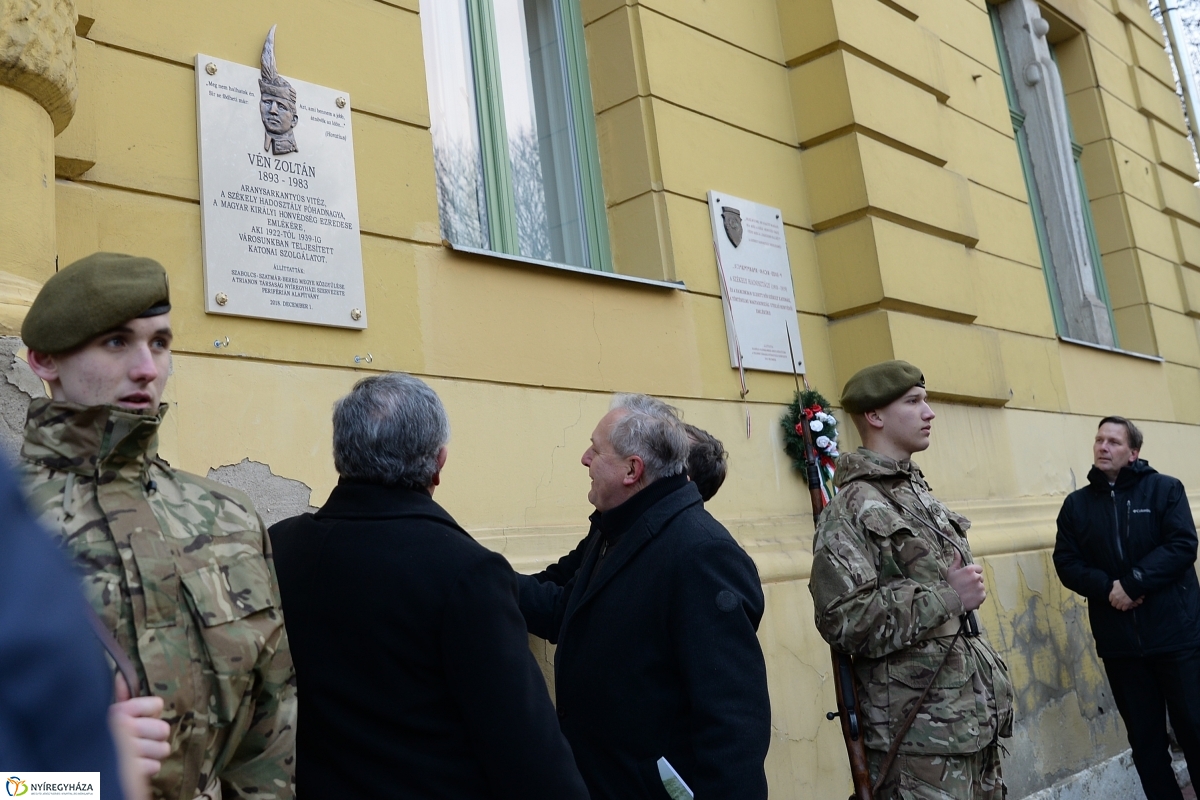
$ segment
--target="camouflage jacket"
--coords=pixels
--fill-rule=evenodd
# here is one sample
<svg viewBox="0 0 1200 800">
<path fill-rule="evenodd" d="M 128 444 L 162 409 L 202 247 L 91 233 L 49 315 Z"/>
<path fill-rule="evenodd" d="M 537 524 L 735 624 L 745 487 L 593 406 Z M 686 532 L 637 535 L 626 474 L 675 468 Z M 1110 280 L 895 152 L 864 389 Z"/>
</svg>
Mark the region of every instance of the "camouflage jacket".
<svg viewBox="0 0 1200 800">
<path fill-rule="evenodd" d="M 840 491 L 822 514 L 816 533 L 810 585 L 818 630 L 831 645 L 854 656 L 856 682 L 865 719 L 866 747 L 886 751 L 914 703 L 929 682 L 950 645 L 964 606 L 945 578 L 957 550 L 964 554 L 963 563 L 972 563 L 965 534 L 970 523 L 934 498 L 918 467 L 910 461 L 898 462 L 863 448 L 839 458 L 835 478 Z M 960 636 L 898 752 L 908 754 L 964 754 L 978 752 L 1001 736 L 1011 736 L 1013 693 L 1006 666 L 983 636 Z"/>
<path fill-rule="evenodd" d="M 133 661 L 145 690 L 164 699 L 163 718 L 171 724 L 171 753 L 153 782 L 153 797 L 184 800 L 216 793 L 218 779 L 224 799 L 285 800 L 293 797 L 296 708 L 295 682 L 267 531 L 246 496 L 219 484 L 173 469 L 157 456 L 157 432 L 166 405 L 156 415 L 135 413 L 108 406 L 89 407 L 37 399 L 29 407 L 20 466 L 34 512 L 59 541 L 82 574 L 85 596 Z"/>
</svg>

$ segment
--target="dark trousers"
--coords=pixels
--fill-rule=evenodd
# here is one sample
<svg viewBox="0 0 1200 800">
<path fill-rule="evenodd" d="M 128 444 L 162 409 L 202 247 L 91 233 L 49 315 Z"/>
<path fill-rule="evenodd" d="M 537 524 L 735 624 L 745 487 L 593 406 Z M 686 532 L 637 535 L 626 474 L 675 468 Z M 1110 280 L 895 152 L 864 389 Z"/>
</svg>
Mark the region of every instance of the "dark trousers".
<svg viewBox="0 0 1200 800">
<path fill-rule="evenodd" d="M 1193 782 L 1200 780 L 1200 649 L 1145 658 L 1105 659 L 1104 664 L 1118 710 L 1126 727 L 1135 765 L 1148 800 L 1181 800 L 1182 796 L 1171 766 L 1166 719 L 1168 714 L 1177 739 L 1184 752 Z"/>
</svg>

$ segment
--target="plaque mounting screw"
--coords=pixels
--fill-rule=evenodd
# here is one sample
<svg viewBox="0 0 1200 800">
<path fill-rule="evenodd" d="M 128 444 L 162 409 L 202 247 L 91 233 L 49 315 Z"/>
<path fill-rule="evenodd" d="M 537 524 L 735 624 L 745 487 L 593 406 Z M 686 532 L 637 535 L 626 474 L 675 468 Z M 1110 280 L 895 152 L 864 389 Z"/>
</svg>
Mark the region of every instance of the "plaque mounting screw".
<svg viewBox="0 0 1200 800">
<path fill-rule="evenodd" d="M 364 356 L 355 355 L 354 360 L 355 364 L 364 362 L 369 363 L 373 362 L 373 355 L 369 352 Z"/>
<path fill-rule="evenodd" d="M 357 308 L 353 308 L 350 313 L 351 318 L 356 321 L 360 320 L 362 316 L 361 310 Z"/>
<path fill-rule="evenodd" d="M 205 70 L 207 74 L 212 75 L 216 74 L 218 68 L 214 62 L 210 62 L 206 65 Z"/>
<path fill-rule="evenodd" d="M 225 336 L 223 342 L 219 339 L 214 340 L 214 347 L 217 348 L 226 347 L 226 348 L 230 346 L 230 340 L 228 336 Z"/>
<path fill-rule="evenodd" d="M 343 97 L 338 97 L 335 102 L 338 108 L 344 108 L 347 103 L 346 99 Z"/>
<path fill-rule="evenodd" d="M 216 294 L 215 299 L 218 305 L 223 306 L 227 304 L 229 298 L 226 293 L 221 292 Z"/>
</svg>

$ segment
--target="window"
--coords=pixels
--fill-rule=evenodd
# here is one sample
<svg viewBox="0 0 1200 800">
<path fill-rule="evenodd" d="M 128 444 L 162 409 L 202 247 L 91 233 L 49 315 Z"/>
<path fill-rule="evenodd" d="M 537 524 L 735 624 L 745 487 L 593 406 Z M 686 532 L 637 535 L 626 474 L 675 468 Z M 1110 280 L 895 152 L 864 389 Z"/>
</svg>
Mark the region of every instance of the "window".
<svg viewBox="0 0 1200 800">
<path fill-rule="evenodd" d="M 442 237 L 458 247 L 479 249 L 611 272 L 611 258 L 578 0 L 421 0 L 421 12 Z"/>
<path fill-rule="evenodd" d="M 1049 26 L 1032 0 L 1008 0 L 1000 6 L 988 5 L 1011 116 L 1058 335 L 1115 348 L 1118 343 L 1082 170 L 1079 160 L 1083 148 L 1075 141 L 1053 49 L 1046 39 Z"/>
</svg>

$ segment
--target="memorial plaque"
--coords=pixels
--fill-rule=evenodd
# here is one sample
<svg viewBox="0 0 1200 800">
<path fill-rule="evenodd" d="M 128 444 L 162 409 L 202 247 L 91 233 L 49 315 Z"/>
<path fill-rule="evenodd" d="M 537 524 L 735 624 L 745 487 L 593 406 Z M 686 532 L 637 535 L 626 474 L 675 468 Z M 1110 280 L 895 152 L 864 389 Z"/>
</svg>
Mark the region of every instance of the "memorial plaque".
<svg viewBox="0 0 1200 800">
<path fill-rule="evenodd" d="M 349 94 L 279 75 L 275 67 L 273 27 L 264 47 L 261 68 L 253 68 L 201 54 L 196 56 L 200 189 L 206 312 L 357 329 L 367 328 Z"/>
<path fill-rule="evenodd" d="M 778 209 L 710 190 L 708 196 L 731 361 L 731 366 L 741 368 L 791 373 L 805 371 L 797 319 L 794 291 L 781 213 Z"/>
</svg>

